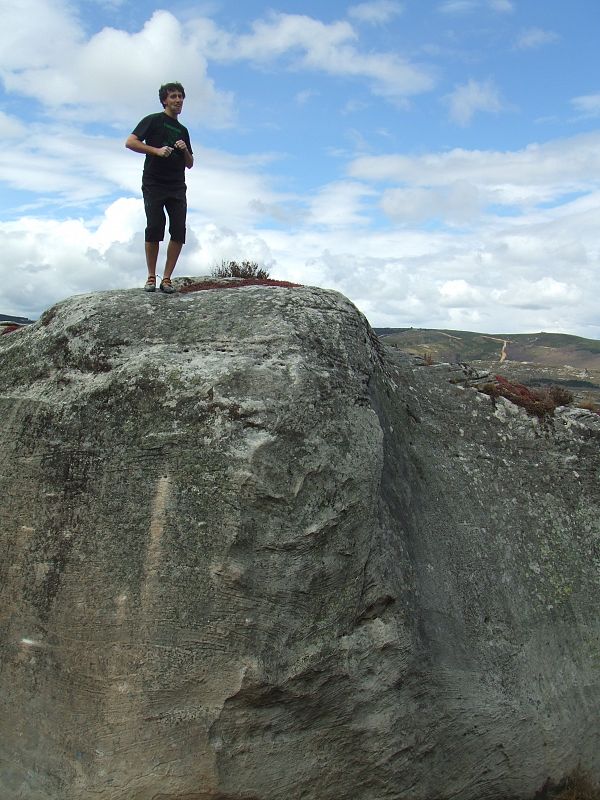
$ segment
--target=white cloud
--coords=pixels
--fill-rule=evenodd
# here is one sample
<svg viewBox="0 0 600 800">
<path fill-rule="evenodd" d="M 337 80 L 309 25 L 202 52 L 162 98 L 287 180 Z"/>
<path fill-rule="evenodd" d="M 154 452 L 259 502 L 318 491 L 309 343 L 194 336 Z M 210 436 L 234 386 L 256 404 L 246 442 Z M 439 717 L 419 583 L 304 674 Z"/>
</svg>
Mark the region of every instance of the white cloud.
<svg viewBox="0 0 600 800">
<path fill-rule="evenodd" d="M 153 98 L 159 111 L 158 88 L 167 75 L 195 88 L 185 106 L 186 120 L 203 119 L 216 127 L 230 123 L 232 115 L 232 98 L 230 94 L 218 92 L 207 75 L 207 63 L 196 38 L 168 11 L 157 11 L 139 32 L 131 33 L 107 27 L 87 39 L 82 27 L 66 6 L 58 3 L 51 5 L 34 0 L 26 0 L 27 8 L 13 4 L 8 7 L 0 31 L 0 73 L 8 91 L 34 98 L 57 115 L 76 120 L 129 121 L 149 113 L 149 99 Z"/>
<path fill-rule="evenodd" d="M 560 203 L 565 195 L 593 191 L 600 185 L 600 133 L 591 133 L 541 144 L 532 144 L 521 150 L 502 152 L 497 151 L 454 149 L 446 152 L 430 153 L 412 157 L 403 155 L 363 156 L 354 160 L 349 167 L 349 175 L 358 180 L 401 184 L 405 186 L 426 188 L 447 187 L 464 183 L 477 188 L 481 200 L 488 203 L 528 208 L 542 203 L 553 204 Z"/>
<path fill-rule="evenodd" d="M 284 58 L 291 59 L 287 67 L 294 70 L 307 70 L 321 72 L 335 76 L 345 76 L 365 79 L 371 83 L 374 93 L 389 99 L 398 100 L 408 96 L 430 90 L 433 86 L 433 77 L 425 68 L 412 64 L 395 53 L 377 52 L 361 52 L 356 45 L 357 34 L 348 22 L 340 21 L 327 24 L 308 16 L 274 13 L 263 19 L 253 22 L 251 33 L 238 36 L 214 36 L 209 47 L 210 56 L 216 60 L 226 61 L 245 60 L 258 64 L 265 64 Z"/>
<path fill-rule="evenodd" d="M 125 134 L 118 138 L 87 134 L 63 125 L 31 125 L 24 143 L 17 142 L 9 148 L 0 149 L 0 181 L 13 188 L 38 194 L 40 204 L 52 203 L 56 205 L 81 207 L 113 196 L 117 192 L 141 197 L 140 188 L 143 157 L 124 148 Z M 266 154 L 237 157 L 193 143 L 196 161 L 193 170 L 187 176 L 189 204 L 202 219 L 232 225 L 246 225 L 264 218 L 266 208 L 274 209 L 281 207 L 281 216 L 290 219 L 290 212 L 284 209 L 296 201 L 289 194 L 274 191 L 264 174 L 266 165 L 275 157 Z"/>
<path fill-rule="evenodd" d="M 181 261 L 178 265 L 178 273 L 182 275 L 209 275 L 213 267 L 220 265 L 222 261 L 237 261 L 248 260 L 256 262 L 268 269 L 272 267 L 274 260 L 273 255 L 269 246 L 260 234 L 252 231 L 241 231 L 211 223 L 195 226 L 193 232 L 193 247 L 186 244 Z"/>
<path fill-rule="evenodd" d="M 584 116 L 589 117 L 593 117 L 600 116 L 600 93 L 579 96 L 572 99 L 571 102 L 575 109 Z"/>
<path fill-rule="evenodd" d="M 511 13 L 514 9 L 514 3 L 509 0 L 488 0 L 488 4 L 491 9 L 498 12 L 505 13 Z"/>
<path fill-rule="evenodd" d="M 600 286 L 600 133 L 593 133 L 531 146 L 515 152 L 468 151 L 460 149 L 416 156 L 365 156 L 354 160 L 348 172 L 353 178 L 372 184 L 382 183 L 381 206 L 396 225 L 381 253 L 375 244 L 376 238 L 353 250 L 381 259 L 393 252 L 402 268 L 397 281 L 406 285 L 389 293 L 384 306 L 377 307 L 374 286 L 360 293 L 362 303 L 378 316 L 386 308 L 384 324 L 392 324 L 394 313 L 407 324 L 428 327 L 467 327 L 475 330 L 509 332 L 544 330 L 564 331 L 597 338 L 600 334 L 600 316 L 595 299 Z M 438 219 L 451 224 L 471 223 L 459 233 L 432 225 L 422 228 L 420 240 L 415 226 Z M 427 289 L 429 301 L 406 276 L 414 274 Z M 509 217 L 496 211 L 502 204 L 510 206 Z"/>
<path fill-rule="evenodd" d="M 140 163 L 136 167 L 124 147 L 124 139 L 87 135 L 75 129 L 61 125 L 39 125 L 29 124 L 25 141 L 18 141 L 9 149 L 0 150 L 0 180 L 13 188 L 53 197 L 54 202 L 59 201 L 68 204 L 78 204 L 90 202 L 109 195 L 118 187 L 136 190 L 140 183 Z"/>
<path fill-rule="evenodd" d="M 265 215 L 288 220 L 292 217 L 296 201 L 293 195 L 275 192 L 271 187 L 269 179 L 263 174 L 264 165 L 269 162 L 267 157 L 235 157 L 222 152 L 195 147 L 195 165 L 188 179 L 188 204 L 197 221 L 204 225 L 209 221 L 221 226 L 244 229 L 253 224 L 258 224 Z"/>
<path fill-rule="evenodd" d="M 288 163 L 269 153 L 240 157 L 202 146 L 202 135 L 192 136 L 197 163 L 188 178 L 189 234 L 176 275 L 202 274 L 223 259 L 251 259 L 266 264 L 274 276 L 339 290 L 351 298 L 375 325 L 471 328 L 491 332 L 562 330 L 600 338 L 600 132 L 509 150 L 440 149 L 411 156 L 411 125 L 397 118 L 380 119 L 378 99 L 361 93 L 330 96 L 323 75 L 339 78 L 334 84 L 361 84 L 398 105 L 404 98 L 432 87 L 429 71 L 393 52 L 365 48 L 358 34 L 367 33 L 358 23 L 374 23 L 401 8 L 399 3 L 354 2 L 348 20 L 326 23 L 306 15 L 273 14 L 241 30 L 225 30 L 206 17 L 197 5 L 182 18 L 163 10 L 128 31 L 108 28 L 95 34 L 62 0 L 28 0 L 7 7 L 0 33 L 0 77 L 9 89 L 0 117 L 4 148 L 0 153 L 0 180 L 20 193 L 6 192 L 6 207 L 14 220 L 0 222 L 0 312 L 36 316 L 53 302 L 76 292 L 141 285 L 144 277 L 143 232 L 145 223 L 139 187 L 143 158 L 124 149 L 124 137 L 139 117 L 149 112 L 159 84 L 167 78 L 180 79 L 189 88 L 183 119 L 224 126 L 235 116 L 232 96 L 217 89 L 208 68 L 213 59 L 229 67 L 220 73 L 231 77 L 235 60 L 280 80 L 284 72 L 295 71 L 287 101 L 308 101 L 312 83 L 331 106 L 331 140 L 315 142 L 320 154 L 337 151 L 337 161 L 324 164 L 328 179 L 319 186 L 316 171 L 281 180 Z M 477 112 L 501 110 L 502 102 L 494 85 L 472 81 L 447 100 L 458 122 L 466 123 Z M 368 153 L 386 130 L 393 136 L 385 146 L 402 140 L 402 154 L 355 158 L 340 177 L 343 135 L 352 135 L 354 147 Z M 445 3 L 446 12 L 504 13 L 514 9 L 506 0 Z M 366 109 L 350 132 L 335 128 L 335 113 L 346 104 L 346 109 Z M 600 113 L 598 95 L 574 96 L 573 107 L 585 116 Z M 31 98 L 43 104 L 49 116 L 24 123 L 15 115 L 27 105 L 23 118 L 40 110 Z M 245 152 L 253 146 L 248 138 L 228 140 Z M 239 100 L 259 104 L 262 98 L 250 92 Z M 27 213 L 16 210 L 13 198 L 29 205 Z M 103 123 L 95 128 L 83 125 L 89 120 Z"/>
<path fill-rule="evenodd" d="M 348 13 L 350 17 L 360 22 L 365 22 L 371 24 L 382 24 L 399 15 L 403 12 L 403 6 L 399 3 L 392 0 L 373 0 L 370 2 L 363 2 L 349 8 Z"/>
<path fill-rule="evenodd" d="M 386 190 L 382 196 L 381 205 L 385 213 L 396 222 L 403 224 L 421 223 L 427 220 L 439 218 L 451 224 L 461 225 L 472 221 L 479 215 L 482 203 L 479 191 L 476 186 L 466 181 L 460 180 L 443 187 L 413 187 Z"/>
<path fill-rule="evenodd" d="M 555 306 L 572 306 L 581 302 L 582 298 L 582 291 L 574 285 L 556 279 L 552 277 L 545 276 L 535 281 L 520 278 L 514 279 L 507 287 L 492 291 L 492 296 L 495 301 L 505 306 L 528 310 L 533 309 L 537 310 L 551 308 Z"/>
<path fill-rule="evenodd" d="M 350 215 L 338 225 L 318 226 L 312 223 L 294 228 L 257 230 L 208 222 L 192 214 L 190 237 L 178 266 L 177 275 L 205 274 L 223 259 L 250 258 L 268 266 L 275 277 L 339 290 L 356 303 L 374 325 L 463 328 L 494 332 L 557 330 L 600 338 L 600 316 L 597 305 L 600 288 L 600 195 L 593 202 L 581 203 L 558 214 L 550 209 L 534 218 L 500 219 L 460 236 L 441 231 L 394 228 L 378 231 L 354 224 Z M 37 316 L 44 307 L 75 292 L 140 285 L 143 280 L 143 212 L 140 200 L 127 199 L 114 205 L 94 225 L 75 220 L 68 221 L 20 219 L 12 223 L 0 223 L 0 245 L 4 257 L 0 268 L 0 308 L 4 313 Z M 349 187 L 332 186 L 329 195 L 347 192 Z M 15 281 L 14 264 L 19 265 Z"/>
<path fill-rule="evenodd" d="M 24 136 L 27 131 L 26 126 L 17 118 L 0 111 L 0 136 L 3 142 L 12 140 L 16 140 Z"/>
<path fill-rule="evenodd" d="M 269 61 L 290 53 L 303 53 L 307 61 L 316 63 L 325 61 L 328 55 L 334 58 L 339 49 L 358 38 L 351 25 L 345 21 L 339 21 L 328 24 L 309 16 L 271 12 L 266 18 L 254 20 L 251 33 L 238 35 L 223 35 L 215 39 L 209 53 L 213 58 L 225 61 L 232 60 Z"/>
<path fill-rule="evenodd" d="M 538 28 L 530 28 L 519 35 L 515 45 L 517 49 L 527 50 L 530 49 L 536 49 L 545 45 L 553 43 L 560 39 L 559 35 L 552 31 L 545 30 Z"/>
<path fill-rule="evenodd" d="M 33 71 L 45 68 L 52 63 L 62 62 L 69 57 L 82 42 L 83 34 L 79 20 L 70 5 L 60 0 L 50 3 L 39 0 L 21 0 L 17 3 L 3 2 L 2 7 L 2 24 L 0 28 L 0 73 L 4 77 L 20 73 L 25 70 Z"/>
<path fill-rule="evenodd" d="M 512 12 L 514 9 L 514 3 L 509 0 L 447 0 L 438 6 L 438 10 L 446 14 L 462 14 L 472 12 L 482 8 L 487 8 L 495 12 L 503 13 Z"/>
<path fill-rule="evenodd" d="M 478 0 L 446 0 L 446 2 L 441 3 L 437 10 L 447 14 L 458 14 L 470 12 L 478 7 Z"/>
<path fill-rule="evenodd" d="M 337 289 L 356 302 L 374 325 L 385 326 L 460 327 L 491 332 L 519 332 L 539 330 L 557 330 L 595 337 L 600 331 L 600 319 L 595 298 L 600 285 L 598 246 L 600 238 L 593 230 L 594 220 L 580 217 L 563 220 L 559 227 L 549 215 L 542 223 L 530 224 L 521 218 L 515 232 L 509 220 L 505 228 L 495 227 L 459 237 L 433 230 L 417 233 L 413 230 L 353 231 L 351 246 L 348 231 L 331 231 L 318 236 L 307 232 L 290 238 L 282 235 L 276 247 L 269 232 L 263 236 L 271 246 L 276 263 L 295 264 L 292 279 Z"/>
<path fill-rule="evenodd" d="M 314 97 L 319 95 L 319 92 L 311 89 L 307 89 L 299 92 L 295 95 L 295 100 L 297 104 L 301 106 L 305 105 Z"/>
<path fill-rule="evenodd" d="M 0 291 L 0 303 L 3 308 L 18 309 L 18 313 L 35 317 L 45 308 L 56 301 L 72 294 L 98 289 L 127 285 L 127 275 L 117 271 L 93 248 L 94 240 L 88 228 L 79 220 L 58 221 L 49 219 L 22 218 L 13 222 L 0 224 L 0 247 L 6 258 L 10 259 L 10 270 L 5 260 L 0 270 L 3 285 Z"/>
<path fill-rule="evenodd" d="M 375 195 L 375 191 L 361 183 L 348 181 L 340 181 L 328 185 L 322 188 L 310 203 L 310 212 L 307 222 L 317 227 L 349 228 L 364 225 L 369 221 L 369 217 L 364 213 L 363 202 L 363 197 Z"/>
<path fill-rule="evenodd" d="M 248 61 L 256 65 L 287 59 L 289 69 L 320 72 L 335 76 L 347 76 L 367 80 L 376 94 L 395 100 L 431 89 L 434 80 L 427 70 L 392 52 L 362 52 L 357 45 L 357 35 L 348 21 L 340 21 L 327 24 L 306 15 L 274 13 L 253 23 L 250 33 L 234 35 L 219 28 L 210 19 L 195 17 L 183 24 L 170 11 L 158 10 L 136 33 L 107 27 L 89 37 L 69 6 L 60 2 L 49 5 L 41 0 L 24 0 L 26 6 L 8 5 L 0 32 L 0 74 L 8 91 L 34 98 L 53 113 L 72 120 L 124 122 L 149 113 L 148 98 L 156 98 L 156 110 L 160 110 L 156 91 L 166 76 L 194 88 L 186 100 L 185 119 L 217 127 L 231 124 L 233 117 L 233 98 L 231 93 L 218 91 L 208 73 L 208 57 L 218 61 Z M 399 4 L 383 1 L 355 6 L 359 13 L 383 20 L 398 12 Z"/>
<path fill-rule="evenodd" d="M 107 207 L 95 231 L 86 229 L 86 237 L 88 245 L 103 255 L 114 245 L 127 243 L 137 232 L 141 232 L 145 226 L 145 217 L 142 200 L 134 198 L 120 198 Z"/>
<path fill-rule="evenodd" d="M 338 289 L 357 303 L 375 325 L 473 328 L 486 331 L 562 330 L 600 337 L 600 317 L 595 299 L 600 291 L 600 191 L 599 182 L 600 135 L 589 135 L 505 153 L 454 151 L 411 158 L 404 156 L 357 159 L 353 165 L 356 179 L 325 184 L 303 210 L 302 198 L 276 196 L 261 173 L 261 159 L 238 159 L 215 152 L 199 152 L 199 170 L 190 192 L 189 238 L 177 274 L 202 274 L 223 259 L 251 258 L 269 266 L 276 277 Z M 81 291 L 139 285 L 143 277 L 143 207 L 137 195 L 119 199 L 95 222 L 24 218 L 0 225 L 3 260 L 0 270 L 0 307 L 3 312 L 33 316 L 58 299 Z M 392 218 L 417 223 L 433 212 L 457 223 L 478 213 L 478 205 L 503 190 L 508 198 L 520 190 L 526 196 L 545 193 L 557 200 L 577 183 L 589 193 L 552 208 L 541 208 L 508 218 L 490 216 L 459 235 L 436 229 L 419 230 L 404 224 L 377 232 L 366 225 L 372 202 L 377 200 L 372 180 L 401 181 L 402 187 L 384 189 L 381 198 Z M 258 225 L 267 210 L 287 212 L 298 216 L 282 230 Z M 138 181 L 140 164 L 132 153 L 122 152 Z"/>
<path fill-rule="evenodd" d="M 455 279 L 444 282 L 439 288 L 440 302 L 442 306 L 453 308 L 478 307 L 485 301 L 481 289 L 473 286 L 464 279 Z"/>
<path fill-rule="evenodd" d="M 466 84 L 459 86 L 445 98 L 450 108 L 450 115 L 453 121 L 462 126 L 468 125 L 477 112 L 497 113 L 503 110 L 505 106 L 500 97 L 499 91 L 490 80 L 480 82 L 470 79 Z"/>
</svg>

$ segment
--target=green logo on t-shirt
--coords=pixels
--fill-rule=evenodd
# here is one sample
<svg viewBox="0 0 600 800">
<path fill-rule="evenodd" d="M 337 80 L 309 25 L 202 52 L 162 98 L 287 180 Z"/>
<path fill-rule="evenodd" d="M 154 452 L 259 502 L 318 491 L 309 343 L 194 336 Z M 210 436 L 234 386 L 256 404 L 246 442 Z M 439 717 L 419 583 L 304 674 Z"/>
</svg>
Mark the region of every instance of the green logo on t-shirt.
<svg viewBox="0 0 600 800">
<path fill-rule="evenodd" d="M 166 144 L 172 147 L 175 143 L 177 141 L 182 138 L 182 133 L 181 129 L 166 122 L 165 121 L 164 125 L 166 137 L 170 140 Z"/>
</svg>

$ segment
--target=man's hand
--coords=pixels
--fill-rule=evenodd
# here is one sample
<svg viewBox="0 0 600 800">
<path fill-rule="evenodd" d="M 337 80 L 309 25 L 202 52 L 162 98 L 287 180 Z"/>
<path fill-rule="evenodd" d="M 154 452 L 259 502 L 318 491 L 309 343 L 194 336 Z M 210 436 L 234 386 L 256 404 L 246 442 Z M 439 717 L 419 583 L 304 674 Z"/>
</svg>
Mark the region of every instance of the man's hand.
<svg viewBox="0 0 600 800">
<path fill-rule="evenodd" d="M 188 148 L 186 142 L 182 139 L 175 141 L 174 148 L 180 151 L 184 157 L 185 166 L 188 168 L 192 167 L 194 162 L 193 157 Z"/>
<path fill-rule="evenodd" d="M 142 141 L 134 134 L 130 134 L 127 139 L 125 145 L 127 148 L 135 152 L 147 155 L 166 158 L 171 155 L 173 148 L 166 145 L 159 148 L 151 146 Z"/>
</svg>

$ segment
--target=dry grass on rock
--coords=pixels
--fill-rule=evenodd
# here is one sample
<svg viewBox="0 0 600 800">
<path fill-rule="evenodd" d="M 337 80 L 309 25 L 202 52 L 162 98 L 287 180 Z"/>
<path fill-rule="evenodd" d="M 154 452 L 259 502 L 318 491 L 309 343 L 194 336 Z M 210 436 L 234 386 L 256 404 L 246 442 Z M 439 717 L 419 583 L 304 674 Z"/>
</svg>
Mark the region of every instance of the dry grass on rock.
<svg viewBox="0 0 600 800">
<path fill-rule="evenodd" d="M 600 783 L 595 782 L 587 772 L 580 767 L 578 767 L 558 783 L 548 780 L 536 794 L 533 800 L 600 800 Z"/>
</svg>

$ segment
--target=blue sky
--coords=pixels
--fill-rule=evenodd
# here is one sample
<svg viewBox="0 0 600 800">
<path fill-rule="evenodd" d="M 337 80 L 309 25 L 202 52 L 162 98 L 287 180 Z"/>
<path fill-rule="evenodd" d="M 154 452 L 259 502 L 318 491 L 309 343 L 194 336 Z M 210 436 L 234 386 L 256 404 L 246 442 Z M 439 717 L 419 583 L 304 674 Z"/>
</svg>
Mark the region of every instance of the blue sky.
<svg viewBox="0 0 600 800">
<path fill-rule="evenodd" d="M 0 0 L 3 22 L 0 39 L 0 243 L 2 250 L 0 312 L 33 316 L 71 293 L 143 285 L 143 210 L 139 189 L 143 158 L 124 149 L 124 140 L 142 116 L 160 110 L 156 89 L 166 80 L 181 80 L 188 94 L 180 120 L 189 127 L 197 163 L 188 174 L 189 236 L 176 275 L 201 275 L 225 259 L 260 261 L 276 277 L 336 289 L 356 303 L 374 326 L 463 328 L 491 333 L 552 330 L 600 338 L 600 77 L 597 41 L 600 7 L 594 0 L 377 0 L 362 2 L 173 2 L 166 7 L 147 2 L 22 0 L 18 5 Z"/>
</svg>

